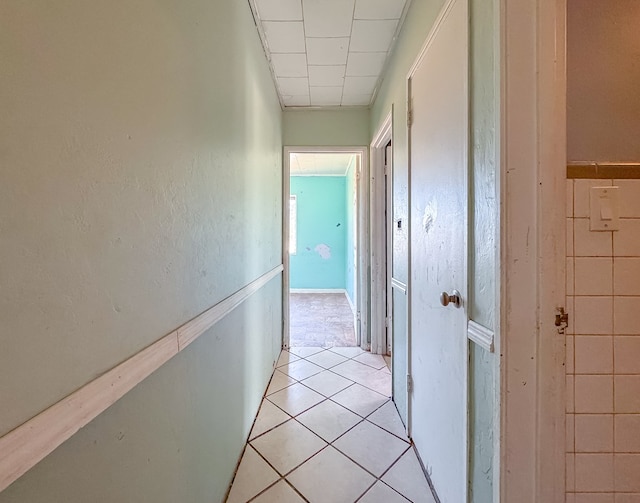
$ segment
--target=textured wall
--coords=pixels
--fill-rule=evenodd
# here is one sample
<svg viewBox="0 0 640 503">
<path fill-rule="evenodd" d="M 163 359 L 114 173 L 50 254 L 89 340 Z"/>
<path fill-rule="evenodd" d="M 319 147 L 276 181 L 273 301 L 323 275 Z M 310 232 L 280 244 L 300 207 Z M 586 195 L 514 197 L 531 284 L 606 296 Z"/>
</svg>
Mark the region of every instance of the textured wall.
<svg viewBox="0 0 640 503">
<path fill-rule="evenodd" d="M 360 163 L 354 157 L 346 173 L 346 189 L 345 194 L 346 216 L 346 279 L 345 277 L 347 294 L 351 301 L 352 305 L 356 306 L 356 281 L 355 276 L 357 258 L 355 254 L 357 221 L 356 223 L 357 213 L 357 197 L 356 190 L 357 186 L 356 177 L 356 163 Z"/>
<path fill-rule="evenodd" d="M 572 161 L 621 161 L 640 162 L 640 94 L 637 89 L 640 78 L 640 3 L 636 0 L 619 0 L 604 2 L 597 0 L 568 0 L 568 10 L 567 69 L 568 73 L 567 120 L 568 159 Z"/>
<path fill-rule="evenodd" d="M 290 256 L 290 283 L 292 289 L 346 289 L 346 235 L 347 231 L 346 192 L 346 176 L 291 176 L 290 193 L 297 196 L 297 253 Z"/>
<path fill-rule="evenodd" d="M 8 431 L 281 263 L 281 112 L 247 2 L 194 0 L 190 2 L 140 0 L 134 4 L 118 0 L 86 2 L 71 0 L 53 3 L 36 0 L 29 2 L 3 2 L 0 6 L 0 167 L 0 309 L 2 349 L 0 359 L 0 435 Z M 250 323 L 235 316 L 236 323 L 214 337 L 232 338 L 235 343 L 215 345 L 213 335 L 204 337 L 208 352 L 231 351 L 215 368 L 192 375 L 193 348 L 126 398 L 127 410 L 120 405 L 54 454 L 55 465 L 47 461 L 14 490 L 0 496 L 0 501 L 37 501 L 45 486 L 51 485 L 50 501 L 202 501 L 199 493 L 219 497 L 230 476 L 251 416 L 273 355 L 251 344 Z M 95 445 L 81 457 L 91 494 L 109 493 L 120 464 L 127 466 L 129 456 L 142 463 L 143 443 L 158 442 L 154 474 L 118 489 L 120 498 L 85 498 L 60 484 L 50 485 L 53 477 L 68 480 L 76 466 L 73 449 L 77 442 Z M 232 422 L 225 411 L 210 409 L 209 421 L 188 429 L 183 417 L 175 416 L 174 429 L 189 436 L 178 457 L 170 446 L 180 444 L 163 418 L 150 415 L 167 407 L 212 407 L 181 403 L 180 393 L 189 393 L 193 385 L 205 401 L 229 394 L 226 407 L 238 413 Z M 226 378 L 228 391 L 212 385 L 239 356 L 258 362 L 249 383 Z M 152 487 L 192 469 L 192 489 L 176 498 Z M 263 300 L 255 316 L 261 328 L 279 325 L 278 293 Z M 220 455 L 220 471 L 204 471 L 192 446 L 200 442 Z M 128 434 L 121 440 L 104 429 L 136 429 L 144 418 L 145 438 Z M 215 447 L 227 427 L 235 428 L 221 452 Z M 278 339 L 278 332 L 267 328 L 264 336 Z M 156 402 L 159 408 L 144 409 L 148 402 Z M 114 467 L 108 470 L 102 464 L 107 458 Z"/>
</svg>

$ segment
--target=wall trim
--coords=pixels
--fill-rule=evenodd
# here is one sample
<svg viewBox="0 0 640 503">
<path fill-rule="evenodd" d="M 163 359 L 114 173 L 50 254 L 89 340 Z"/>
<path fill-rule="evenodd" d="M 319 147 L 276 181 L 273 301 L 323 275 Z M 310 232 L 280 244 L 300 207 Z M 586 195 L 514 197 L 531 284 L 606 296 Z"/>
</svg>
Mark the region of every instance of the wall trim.
<svg viewBox="0 0 640 503">
<path fill-rule="evenodd" d="M 467 333 L 468 339 L 474 342 L 483 348 L 490 352 L 494 353 L 494 332 L 480 324 L 472 320 L 469 319 Z"/>
<path fill-rule="evenodd" d="M 0 438 L 0 493 L 82 428 L 112 405 L 156 370 L 204 333 L 216 323 L 283 271 L 284 267 L 280 264 L 203 313 L 64 398 Z"/>
</svg>

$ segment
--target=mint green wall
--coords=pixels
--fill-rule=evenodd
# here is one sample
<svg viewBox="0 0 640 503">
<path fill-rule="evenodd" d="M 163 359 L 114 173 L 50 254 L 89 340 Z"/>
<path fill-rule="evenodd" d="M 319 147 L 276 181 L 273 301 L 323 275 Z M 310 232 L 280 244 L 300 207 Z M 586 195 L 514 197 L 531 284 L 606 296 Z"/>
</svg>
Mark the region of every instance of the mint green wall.
<svg viewBox="0 0 640 503">
<path fill-rule="evenodd" d="M 347 294 L 351 300 L 352 305 L 356 305 L 355 279 L 354 275 L 356 266 L 354 251 L 354 247 L 356 243 L 356 218 L 357 214 L 355 196 L 356 198 L 356 162 L 354 158 L 347 171 L 346 176 L 345 204 L 346 206 L 346 220 L 347 224 L 346 231 L 346 276 L 345 281 Z"/>
<path fill-rule="evenodd" d="M 195 0 L 183 1 L 66 0 L 58 1 L 0 2 L 0 111 L 0 174 L 0 255 L 2 259 L 0 306 L 3 342 L 0 361 L 0 435 L 11 430 L 281 263 L 282 112 L 247 2 Z M 277 278 L 58 449 L 0 495 L 1 503 L 153 502 L 158 503 L 221 501 L 230 481 L 281 342 L 281 303 Z"/>
<path fill-rule="evenodd" d="M 497 27 L 494 23 L 498 1 L 470 0 L 471 22 L 470 88 L 471 94 L 471 182 L 472 202 L 470 240 L 471 247 L 469 281 L 470 295 L 469 315 L 472 319 L 492 329 L 496 329 L 496 273 L 497 269 L 496 238 L 498 234 L 498 209 L 496 203 L 496 107 L 495 103 L 498 84 L 494 42 Z M 377 131 L 393 105 L 394 115 L 394 220 L 401 218 L 406 221 L 408 214 L 408 164 L 406 116 L 406 77 L 443 5 L 443 0 L 431 2 L 413 0 L 410 7 L 379 92 L 371 111 L 371 132 Z M 496 356 L 470 344 L 470 377 L 471 429 L 470 462 L 470 503 L 483 503 L 494 501 L 493 473 L 495 430 L 498 423 L 496 389 L 498 379 L 494 372 Z M 396 232 L 394 236 L 393 275 L 401 281 L 407 281 L 408 261 L 408 242 L 405 234 Z M 404 352 L 406 341 L 396 338 L 399 331 L 394 326 L 394 348 Z"/>
<path fill-rule="evenodd" d="M 364 146 L 370 143 L 369 125 L 370 117 L 369 110 L 365 108 L 353 108 L 355 109 L 331 110 L 286 110 L 283 114 L 283 139 L 284 145 L 291 146 Z"/>
<path fill-rule="evenodd" d="M 290 193 L 297 196 L 297 253 L 290 256 L 290 283 L 292 289 L 345 289 L 347 216 L 346 207 L 346 178 L 342 176 L 291 176 Z M 323 250 L 329 249 L 323 258 Z"/>
</svg>

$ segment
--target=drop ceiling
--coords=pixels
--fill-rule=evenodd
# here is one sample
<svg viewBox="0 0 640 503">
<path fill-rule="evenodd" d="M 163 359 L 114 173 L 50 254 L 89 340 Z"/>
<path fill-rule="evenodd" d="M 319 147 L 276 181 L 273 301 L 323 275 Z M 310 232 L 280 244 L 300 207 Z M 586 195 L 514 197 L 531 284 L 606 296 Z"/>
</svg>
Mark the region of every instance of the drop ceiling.
<svg viewBox="0 0 640 503">
<path fill-rule="evenodd" d="M 352 153 L 290 153 L 290 175 L 295 176 L 345 176 L 351 163 L 354 162 L 356 154 Z"/>
<path fill-rule="evenodd" d="M 401 26 L 407 0 L 250 0 L 255 15 L 258 28 L 276 83 L 281 102 L 284 107 L 310 107 L 369 106 L 374 98 L 386 60 Z"/>
</svg>

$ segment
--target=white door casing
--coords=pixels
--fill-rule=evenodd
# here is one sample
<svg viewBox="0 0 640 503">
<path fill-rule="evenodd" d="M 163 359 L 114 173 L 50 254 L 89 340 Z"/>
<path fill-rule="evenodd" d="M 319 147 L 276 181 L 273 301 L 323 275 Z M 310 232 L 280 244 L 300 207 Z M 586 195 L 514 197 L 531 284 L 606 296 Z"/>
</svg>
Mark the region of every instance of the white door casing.
<svg viewBox="0 0 640 503">
<path fill-rule="evenodd" d="M 413 384 L 410 394 L 410 430 L 418 452 L 442 503 L 461 503 L 467 501 L 468 447 L 468 374 L 467 309 L 468 155 L 468 0 L 450 0 L 444 7 L 408 77 L 408 94 L 410 105 L 409 155 L 410 163 L 410 241 L 411 245 L 410 276 L 410 371 Z M 459 291 L 463 301 L 460 308 L 441 305 L 441 292 L 452 294 L 454 289 Z"/>
</svg>

